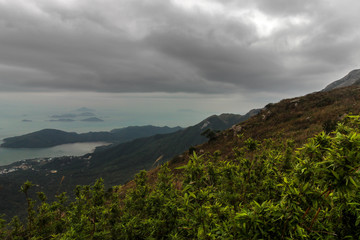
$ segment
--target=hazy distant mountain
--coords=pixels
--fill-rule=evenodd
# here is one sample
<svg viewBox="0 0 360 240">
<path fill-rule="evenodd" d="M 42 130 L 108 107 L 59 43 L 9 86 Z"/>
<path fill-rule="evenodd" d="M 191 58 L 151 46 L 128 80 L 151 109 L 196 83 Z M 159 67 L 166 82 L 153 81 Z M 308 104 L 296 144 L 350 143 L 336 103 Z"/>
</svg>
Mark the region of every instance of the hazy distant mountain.
<svg viewBox="0 0 360 240">
<path fill-rule="evenodd" d="M 52 114 L 51 118 L 63 119 L 66 118 L 74 118 L 78 116 L 75 114 L 68 113 L 68 114 L 53 115 Z"/>
<path fill-rule="evenodd" d="M 96 110 L 92 109 L 86 107 L 82 107 L 78 109 L 75 111 L 82 112 L 91 112 Z"/>
<path fill-rule="evenodd" d="M 73 122 L 76 120 L 72 119 L 65 118 L 61 118 L 59 119 L 55 119 L 47 120 L 50 122 Z"/>
<path fill-rule="evenodd" d="M 76 114 L 72 113 L 58 114 L 50 116 L 51 119 L 47 121 L 54 122 L 71 122 L 75 121 L 90 122 L 103 122 L 104 120 L 97 117 L 96 116 L 93 112 L 85 111 L 86 110 L 90 110 L 86 108 L 82 108 L 77 110 L 80 113 Z M 78 118 L 81 117 L 80 119 Z"/>
<path fill-rule="evenodd" d="M 344 77 L 338 80 L 333 82 L 324 88 L 322 91 L 329 91 L 338 88 L 354 85 L 360 85 L 360 69 L 357 69 L 352 71 Z"/>
<path fill-rule="evenodd" d="M 169 133 L 177 131 L 183 128 L 178 127 L 171 128 L 169 127 L 143 126 L 140 127 L 128 127 L 119 129 L 115 129 L 109 132 L 92 132 L 79 134 L 72 132 L 67 132 L 59 130 L 53 129 L 45 129 L 35 132 L 20 136 L 7 138 L 3 140 L 4 142 L 0 147 L 17 148 L 41 148 L 50 147 L 62 144 L 72 143 L 79 142 L 92 142 L 103 141 L 116 143 L 120 143 L 133 140 L 137 138 L 147 137 L 152 135 L 159 134 Z"/>
<path fill-rule="evenodd" d="M 91 112 L 82 112 L 76 116 L 88 117 L 95 116 L 95 114 Z"/>
</svg>

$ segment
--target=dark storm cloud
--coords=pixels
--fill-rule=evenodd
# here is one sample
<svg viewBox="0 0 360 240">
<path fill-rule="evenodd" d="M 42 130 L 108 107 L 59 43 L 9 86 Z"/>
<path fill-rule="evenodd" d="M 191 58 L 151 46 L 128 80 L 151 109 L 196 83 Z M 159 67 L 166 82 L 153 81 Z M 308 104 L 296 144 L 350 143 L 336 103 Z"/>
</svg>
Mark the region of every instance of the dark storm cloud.
<svg viewBox="0 0 360 240">
<path fill-rule="evenodd" d="M 360 4 L 356 1 L 347 0 L 342 2 L 301 0 L 287 1 L 283 0 L 231 1 L 194 1 L 126 0 L 122 1 L 106 0 L 95 0 L 90 3 L 83 0 L 56 1 L 34 0 L 30 1 L 4 0 L 0 2 L 0 91 L 87 91 L 110 92 L 173 92 L 218 93 L 244 91 L 280 91 L 291 89 L 304 89 L 317 90 L 334 80 L 334 75 L 339 76 L 358 66 L 360 55 L 356 50 L 360 47 L 360 35 L 357 25 L 359 18 L 356 11 Z"/>
</svg>

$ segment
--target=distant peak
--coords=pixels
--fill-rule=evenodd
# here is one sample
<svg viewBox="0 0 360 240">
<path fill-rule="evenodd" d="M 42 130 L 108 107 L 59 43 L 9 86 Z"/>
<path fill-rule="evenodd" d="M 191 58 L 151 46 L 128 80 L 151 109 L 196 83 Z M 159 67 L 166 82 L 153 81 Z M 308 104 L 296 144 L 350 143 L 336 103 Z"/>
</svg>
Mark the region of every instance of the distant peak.
<svg viewBox="0 0 360 240">
<path fill-rule="evenodd" d="M 346 76 L 338 80 L 333 82 L 325 87 L 322 91 L 329 91 L 338 88 L 345 87 L 353 85 L 360 85 L 360 69 L 356 69 L 351 71 L 346 75 Z"/>
<path fill-rule="evenodd" d="M 356 70 L 352 70 L 349 74 L 352 74 L 356 73 L 356 74 L 360 72 L 360 69 L 354 69 Z"/>
<path fill-rule="evenodd" d="M 80 108 L 79 108 L 75 111 L 84 112 L 92 112 L 96 110 L 85 107 L 82 107 Z"/>
</svg>

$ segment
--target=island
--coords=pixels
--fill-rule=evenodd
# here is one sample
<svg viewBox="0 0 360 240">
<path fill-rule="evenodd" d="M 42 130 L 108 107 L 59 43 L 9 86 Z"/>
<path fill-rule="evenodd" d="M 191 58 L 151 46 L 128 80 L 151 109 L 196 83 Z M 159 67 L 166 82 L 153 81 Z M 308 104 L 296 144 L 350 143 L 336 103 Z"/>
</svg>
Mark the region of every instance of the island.
<svg viewBox="0 0 360 240">
<path fill-rule="evenodd" d="M 183 129 L 180 127 L 160 127 L 148 125 L 146 126 L 133 126 L 110 130 L 112 131 L 91 132 L 78 134 L 74 132 L 70 132 L 54 129 L 45 129 L 27 134 L 3 139 L 3 142 L 0 147 L 9 148 L 44 148 L 51 147 L 63 144 L 83 142 L 98 142 L 121 143 L 133 140 L 137 138 L 149 137 L 153 135 L 170 133 Z"/>
<path fill-rule="evenodd" d="M 82 121 L 87 122 L 101 122 L 105 121 L 101 119 L 96 117 L 92 117 L 84 119 L 80 120 Z"/>
</svg>

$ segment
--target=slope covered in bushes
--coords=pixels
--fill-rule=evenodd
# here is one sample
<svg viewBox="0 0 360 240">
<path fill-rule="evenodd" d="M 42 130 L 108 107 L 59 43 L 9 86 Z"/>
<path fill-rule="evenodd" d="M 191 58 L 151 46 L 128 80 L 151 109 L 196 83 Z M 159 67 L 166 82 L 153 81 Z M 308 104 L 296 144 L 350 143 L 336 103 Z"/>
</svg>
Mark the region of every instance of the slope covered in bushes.
<svg viewBox="0 0 360 240">
<path fill-rule="evenodd" d="M 133 187 L 116 186 L 105 191 L 101 178 L 92 186 L 80 186 L 76 188 L 76 201 L 67 202 L 65 194 L 59 194 L 57 202 L 47 203 L 44 194 L 38 193 L 41 204 L 35 208 L 33 199 L 28 198 L 28 218 L 26 223 L 19 222 L 16 218 L 8 225 L 1 223 L 0 239 L 358 239 L 360 235 L 360 194 L 358 190 L 360 183 L 359 175 L 360 165 L 360 116 L 349 116 L 339 123 L 334 131 L 322 132 L 306 140 L 301 148 L 296 148 L 293 139 L 270 138 L 259 141 L 239 135 L 239 146 L 233 148 L 231 156 L 215 150 L 212 154 L 193 155 L 185 165 L 171 171 L 167 164 L 161 166 L 156 181 L 148 181 L 149 174 L 143 171 L 136 175 Z M 31 190 L 31 183 L 26 182 L 21 189 L 26 197 Z"/>
</svg>

